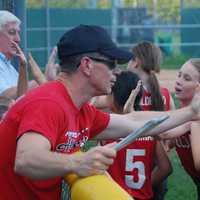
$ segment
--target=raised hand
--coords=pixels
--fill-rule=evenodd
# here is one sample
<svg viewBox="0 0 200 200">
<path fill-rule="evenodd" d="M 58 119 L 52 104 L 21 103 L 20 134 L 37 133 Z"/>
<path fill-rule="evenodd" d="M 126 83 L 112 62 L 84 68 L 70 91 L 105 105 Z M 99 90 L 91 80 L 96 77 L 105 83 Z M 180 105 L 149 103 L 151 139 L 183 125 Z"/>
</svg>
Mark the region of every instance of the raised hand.
<svg viewBox="0 0 200 200">
<path fill-rule="evenodd" d="M 140 81 L 138 81 L 136 88 L 132 90 L 132 91 L 128 99 L 125 104 L 123 109 L 123 113 L 129 113 L 133 111 L 134 110 L 134 106 L 135 100 L 140 90 L 142 83 L 141 79 Z"/>
<path fill-rule="evenodd" d="M 36 82 L 40 85 L 46 82 L 47 82 L 45 75 L 43 74 L 40 68 L 32 56 L 30 52 L 28 55 L 28 60 L 32 74 Z"/>
<path fill-rule="evenodd" d="M 49 57 L 48 62 L 45 68 L 45 74 L 46 78 L 48 81 L 53 80 L 57 79 L 56 78 L 59 67 L 60 66 L 56 63 L 55 62 L 57 54 L 57 47 L 54 47 Z"/>
</svg>

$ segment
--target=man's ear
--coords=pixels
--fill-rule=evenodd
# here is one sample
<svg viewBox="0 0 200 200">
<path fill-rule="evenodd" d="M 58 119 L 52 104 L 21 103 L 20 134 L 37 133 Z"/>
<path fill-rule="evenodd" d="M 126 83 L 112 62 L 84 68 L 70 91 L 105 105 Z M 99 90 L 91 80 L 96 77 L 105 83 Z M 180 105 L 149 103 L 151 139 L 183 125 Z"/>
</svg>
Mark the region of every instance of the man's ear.
<svg viewBox="0 0 200 200">
<path fill-rule="evenodd" d="M 140 59 L 136 57 L 134 60 L 132 60 L 131 64 L 131 68 L 137 68 L 141 66 L 141 60 Z"/>
<path fill-rule="evenodd" d="M 81 59 L 79 69 L 80 67 L 81 72 L 87 76 L 91 76 L 90 75 L 93 68 L 93 66 L 90 59 L 86 57 L 85 57 Z"/>
</svg>

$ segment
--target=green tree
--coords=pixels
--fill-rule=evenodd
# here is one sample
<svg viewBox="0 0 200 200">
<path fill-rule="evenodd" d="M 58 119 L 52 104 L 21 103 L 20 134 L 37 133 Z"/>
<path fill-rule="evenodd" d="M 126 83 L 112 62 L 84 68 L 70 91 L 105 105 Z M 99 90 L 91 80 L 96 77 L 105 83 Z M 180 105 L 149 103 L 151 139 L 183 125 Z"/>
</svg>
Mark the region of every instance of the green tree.
<svg viewBox="0 0 200 200">
<path fill-rule="evenodd" d="M 123 3 L 124 7 L 146 7 L 148 11 L 148 14 L 152 16 L 157 16 L 158 19 L 160 19 L 165 22 L 170 22 L 172 21 L 179 22 L 180 18 L 179 11 L 180 13 L 180 0 L 124 0 Z"/>
<path fill-rule="evenodd" d="M 91 0 L 48 0 L 48 3 L 49 7 L 58 8 L 85 8 L 89 7 L 90 1 Z M 32 8 L 39 8 L 44 6 L 45 2 L 44 0 L 27 0 L 27 7 Z M 110 8 L 111 6 L 111 0 L 96 0 L 96 4 L 97 8 Z"/>
</svg>

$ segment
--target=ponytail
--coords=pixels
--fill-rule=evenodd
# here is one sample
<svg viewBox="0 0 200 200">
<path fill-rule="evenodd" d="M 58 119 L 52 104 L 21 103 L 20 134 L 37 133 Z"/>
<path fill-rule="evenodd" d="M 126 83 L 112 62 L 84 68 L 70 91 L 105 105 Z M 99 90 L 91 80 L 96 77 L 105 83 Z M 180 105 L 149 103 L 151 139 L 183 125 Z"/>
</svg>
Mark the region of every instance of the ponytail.
<svg viewBox="0 0 200 200">
<path fill-rule="evenodd" d="M 159 83 L 157 78 L 154 72 L 152 71 L 151 70 L 148 81 L 149 89 L 151 94 L 151 98 L 152 110 L 159 111 L 164 111 L 165 109 L 165 107 L 163 97 L 161 93 Z"/>
</svg>

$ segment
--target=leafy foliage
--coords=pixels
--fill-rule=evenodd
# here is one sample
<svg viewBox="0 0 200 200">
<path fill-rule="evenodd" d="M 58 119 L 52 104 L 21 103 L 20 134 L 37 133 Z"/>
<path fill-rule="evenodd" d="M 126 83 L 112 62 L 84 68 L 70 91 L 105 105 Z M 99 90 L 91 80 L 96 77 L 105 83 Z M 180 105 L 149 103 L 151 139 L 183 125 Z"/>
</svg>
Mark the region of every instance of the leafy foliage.
<svg viewBox="0 0 200 200">
<path fill-rule="evenodd" d="M 158 20 L 167 23 L 172 23 L 170 22 L 179 23 L 180 21 L 180 10 L 181 6 L 186 7 L 200 7 L 200 1 L 196 0 L 181 0 L 129 0 L 121 0 L 121 5 L 124 7 L 129 7 L 127 8 L 136 7 L 145 7 L 148 9 L 149 15 L 153 16 Z M 112 4 L 112 0 L 80 0 L 48 0 L 48 3 L 49 7 L 56 8 L 86 8 L 91 7 L 92 4 L 96 6 L 98 8 L 111 8 Z M 27 0 L 27 7 L 32 8 L 39 8 L 44 7 L 46 1 L 42 0 Z"/>
<path fill-rule="evenodd" d="M 91 6 L 91 0 L 57 0 L 48 0 L 48 6 L 54 8 L 87 8 Z M 45 1 L 43 0 L 27 0 L 27 7 L 32 8 L 39 8 L 44 7 L 45 3 Z M 99 1 L 96 1 L 96 4 L 97 8 L 110 8 L 111 6 L 111 1 L 107 0 L 103 0 Z"/>
</svg>

